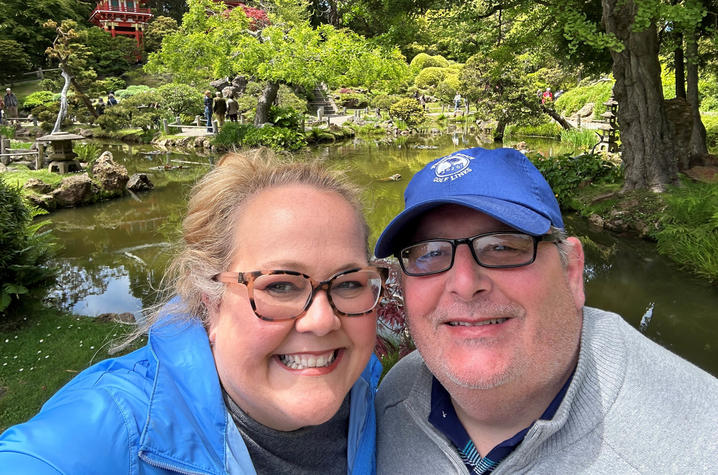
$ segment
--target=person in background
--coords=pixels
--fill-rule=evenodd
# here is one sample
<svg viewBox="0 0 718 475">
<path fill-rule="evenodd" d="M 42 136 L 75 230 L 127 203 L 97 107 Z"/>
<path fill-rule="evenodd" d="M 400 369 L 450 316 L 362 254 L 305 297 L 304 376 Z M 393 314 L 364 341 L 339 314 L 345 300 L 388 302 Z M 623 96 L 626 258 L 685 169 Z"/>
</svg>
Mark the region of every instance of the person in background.
<svg viewBox="0 0 718 475">
<path fill-rule="evenodd" d="M 553 102 L 554 98 L 552 93 L 550 87 L 547 87 L 545 91 L 544 91 L 542 95 L 541 102 L 542 104 L 549 103 Z"/>
<path fill-rule="evenodd" d="M 95 107 L 96 113 L 97 111 L 98 116 L 104 114 L 105 108 L 106 107 L 104 102 L 102 98 L 99 98 L 99 99 Z"/>
<path fill-rule="evenodd" d="M 5 106 L 2 96 L 0 94 L 0 124 L 3 124 L 3 114 Z"/>
<path fill-rule="evenodd" d="M 206 128 L 207 132 L 213 132 L 212 117 L 212 109 L 213 103 L 211 91 L 206 90 L 204 94 L 204 112 L 206 124 Z"/>
<path fill-rule="evenodd" d="M 226 101 L 221 92 L 216 92 L 216 96 L 213 103 L 213 112 L 217 117 L 219 127 L 222 127 L 224 125 L 226 110 L 227 112 L 227 105 Z"/>
<path fill-rule="evenodd" d="M 455 113 L 460 109 L 461 105 L 462 99 L 461 95 L 457 92 L 453 99 L 454 105 L 454 111 Z"/>
<path fill-rule="evenodd" d="M 253 156 L 227 155 L 193 187 L 183 228 L 183 243 L 163 282 L 170 282 L 163 304 L 143 322 L 136 335 L 149 331 L 147 345 L 127 355 L 101 362 L 80 373 L 45 404 L 37 416 L 0 434 L 0 463 L 3 473 L 64 474 L 100 473 L 309 474 L 375 474 L 375 425 L 374 396 L 382 367 L 373 352 L 376 340 L 376 307 L 383 289 L 385 270 L 368 265 L 367 230 L 357 191 L 346 179 L 314 162 L 286 162 L 260 151 Z"/>
<path fill-rule="evenodd" d="M 396 256 L 399 262 L 409 329 L 418 350 L 398 362 L 384 378 L 377 396 L 377 460 L 379 473 L 505 474 L 522 473 L 718 473 L 718 380 L 645 337 L 616 314 L 584 306 L 584 253 L 579 239 L 567 236 L 555 194 L 537 168 L 518 150 L 471 148 L 437 159 L 415 174 L 405 192 L 405 209 L 390 222 L 376 243 L 376 257 Z"/>
<path fill-rule="evenodd" d="M 6 88 L 6 93 L 3 99 L 5 111 L 5 121 L 9 124 L 11 119 L 18 119 L 18 110 L 19 102 L 16 96 L 12 91 L 11 88 Z"/>
<path fill-rule="evenodd" d="M 111 91 L 108 95 L 107 102 L 107 107 L 111 107 L 116 105 L 119 103 L 118 102 L 113 93 Z"/>
<path fill-rule="evenodd" d="M 228 119 L 232 122 L 237 122 L 238 120 L 239 105 L 237 101 L 230 95 L 227 99 L 227 115 Z"/>
</svg>

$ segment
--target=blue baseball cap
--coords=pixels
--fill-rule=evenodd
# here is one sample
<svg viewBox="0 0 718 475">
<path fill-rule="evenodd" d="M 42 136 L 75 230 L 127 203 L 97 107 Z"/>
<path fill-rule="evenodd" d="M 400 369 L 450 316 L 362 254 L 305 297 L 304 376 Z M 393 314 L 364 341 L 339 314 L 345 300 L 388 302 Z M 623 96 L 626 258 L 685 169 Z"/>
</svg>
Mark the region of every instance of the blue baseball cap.
<svg viewBox="0 0 718 475">
<path fill-rule="evenodd" d="M 476 147 L 455 152 L 447 156 L 434 160 L 413 176 L 404 193 L 405 209 L 389 223 L 377 241 L 374 254 L 379 258 L 391 256 L 403 242 L 402 229 L 424 212 L 444 204 L 456 204 L 482 212 L 520 231 L 536 236 L 546 234 L 552 226 L 560 229 L 564 228 L 559 206 L 552 189 L 541 174 L 525 155 L 512 148 L 487 149 Z"/>
</svg>

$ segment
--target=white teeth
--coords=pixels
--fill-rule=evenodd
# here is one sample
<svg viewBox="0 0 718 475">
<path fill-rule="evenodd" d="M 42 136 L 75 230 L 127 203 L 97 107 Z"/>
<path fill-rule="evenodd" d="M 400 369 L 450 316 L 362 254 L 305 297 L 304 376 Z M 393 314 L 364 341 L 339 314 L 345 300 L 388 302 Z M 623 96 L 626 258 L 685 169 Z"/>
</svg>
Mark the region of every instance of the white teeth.
<svg viewBox="0 0 718 475">
<path fill-rule="evenodd" d="M 504 318 L 500 319 L 495 319 L 478 322 L 449 322 L 449 326 L 480 326 L 494 324 L 498 324 L 508 320 Z"/>
<path fill-rule="evenodd" d="M 335 360 L 337 351 L 333 351 L 322 355 L 310 355 L 306 354 L 292 355 L 279 355 L 279 359 L 283 364 L 292 369 L 300 369 L 326 367 Z"/>
</svg>

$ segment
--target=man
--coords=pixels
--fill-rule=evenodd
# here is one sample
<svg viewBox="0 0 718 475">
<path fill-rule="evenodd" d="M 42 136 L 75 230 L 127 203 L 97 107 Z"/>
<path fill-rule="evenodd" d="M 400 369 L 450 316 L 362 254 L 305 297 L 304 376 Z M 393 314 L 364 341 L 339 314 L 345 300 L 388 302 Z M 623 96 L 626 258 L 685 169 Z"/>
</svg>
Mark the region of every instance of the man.
<svg viewBox="0 0 718 475">
<path fill-rule="evenodd" d="M 579 239 L 566 236 L 559 206 L 549 185 L 528 159 L 517 150 L 472 148 L 435 160 L 414 176 L 405 193 L 405 208 L 386 228 L 376 244 L 376 257 L 398 256 L 409 328 L 418 350 L 401 360 L 384 379 L 377 395 L 378 440 L 378 473 L 448 474 L 453 473 L 718 473 L 718 380 L 644 337 L 615 314 L 584 306 L 583 251 Z"/>
<path fill-rule="evenodd" d="M 11 88 L 7 88 L 6 93 L 3 99 L 5 104 L 5 120 L 8 124 L 10 123 L 9 119 L 12 118 L 14 119 L 18 118 L 18 100 L 14 93 L 12 93 Z"/>
<path fill-rule="evenodd" d="M 226 101 L 221 92 L 216 92 L 216 96 L 214 100 L 213 107 L 213 113 L 217 116 L 219 127 L 223 126 L 227 109 L 227 105 Z"/>
</svg>

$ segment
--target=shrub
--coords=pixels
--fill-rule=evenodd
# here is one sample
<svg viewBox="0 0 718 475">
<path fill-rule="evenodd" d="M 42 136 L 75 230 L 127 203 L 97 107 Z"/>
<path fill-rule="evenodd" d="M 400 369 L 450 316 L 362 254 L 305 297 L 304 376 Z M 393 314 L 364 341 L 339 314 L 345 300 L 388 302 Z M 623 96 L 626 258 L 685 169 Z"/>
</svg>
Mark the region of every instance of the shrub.
<svg viewBox="0 0 718 475">
<path fill-rule="evenodd" d="M 662 228 L 657 234 L 658 241 L 657 246 L 659 253 L 666 255 L 684 267 L 688 268 L 697 274 L 713 281 L 718 281 L 718 184 L 694 183 L 684 182 L 682 187 L 673 189 L 671 193 L 665 195 L 665 200 L 668 205 L 667 212 L 662 222 Z"/>
<path fill-rule="evenodd" d="M 148 86 L 144 85 L 133 85 L 126 88 L 127 89 L 122 89 L 115 91 L 114 95 L 119 99 L 123 99 L 128 98 L 140 93 L 149 91 L 152 89 Z"/>
<path fill-rule="evenodd" d="M 224 125 L 216 136 L 212 140 L 214 144 L 226 147 L 237 145 L 242 145 L 251 147 L 263 145 L 279 150 L 297 150 L 306 145 L 306 140 L 303 134 L 295 130 L 282 127 L 267 126 L 258 128 L 248 124 L 240 124 L 233 122 L 229 122 Z"/>
<path fill-rule="evenodd" d="M 291 88 L 283 84 L 281 84 L 277 96 L 277 102 L 280 107 L 290 108 L 302 114 L 306 113 L 308 111 L 307 104 L 307 98 L 298 96 Z"/>
<path fill-rule="evenodd" d="M 440 55 L 432 56 L 425 53 L 418 53 L 412 60 L 410 64 L 410 68 L 415 71 L 419 71 L 429 67 L 433 67 L 444 68 L 449 67 L 449 63 L 447 59 Z"/>
<path fill-rule="evenodd" d="M 456 93 L 459 88 L 459 80 L 457 75 L 447 75 L 444 80 L 439 83 L 436 89 L 435 95 L 441 102 L 446 103 L 452 103 L 454 97 Z"/>
<path fill-rule="evenodd" d="M 32 223 L 33 217 L 42 212 L 28 208 L 22 201 L 21 188 L 10 186 L 0 176 L 0 250 L 0 316 L 6 323 L 18 315 L 23 303 L 41 299 L 44 292 L 54 281 L 56 273 L 54 268 L 48 266 L 48 262 L 53 253 L 54 243 L 49 232 L 39 232 L 45 223 Z"/>
<path fill-rule="evenodd" d="M 706 129 L 706 140 L 708 149 L 713 153 L 718 152 L 718 113 L 713 113 L 711 114 L 702 114 L 702 120 Z"/>
<path fill-rule="evenodd" d="M 372 106 L 377 109 L 388 111 L 393 104 L 399 100 L 397 96 L 385 94 L 379 94 L 372 99 Z"/>
<path fill-rule="evenodd" d="M 56 94 L 51 91 L 36 91 L 27 96 L 23 102 L 23 107 L 27 109 L 32 109 L 38 106 L 47 106 L 59 100 L 56 96 Z"/>
<path fill-rule="evenodd" d="M 12 126 L 8 126 L 0 125 L 0 136 L 7 138 L 12 139 L 15 137 L 15 128 Z"/>
<path fill-rule="evenodd" d="M 446 71 L 442 68 L 434 67 L 427 67 L 429 68 L 422 69 L 416 77 L 414 81 L 414 85 L 420 89 L 424 89 L 432 87 L 436 87 L 441 81 L 445 79 L 446 75 Z"/>
<path fill-rule="evenodd" d="M 101 83 L 99 85 L 104 91 L 108 93 L 117 91 L 122 89 L 126 87 L 126 82 L 124 79 L 117 77 L 108 77 L 104 79 L 97 82 Z"/>
<path fill-rule="evenodd" d="M 539 154 L 532 154 L 529 158 L 547 180 L 557 197 L 559 204 L 569 206 L 575 190 L 583 185 L 591 183 L 617 183 L 621 178 L 622 174 L 620 166 L 603 159 L 599 154 L 585 154 L 574 157 L 569 154 L 551 157 L 545 157 Z"/>
<path fill-rule="evenodd" d="M 392 117 L 405 122 L 408 127 L 412 127 L 425 121 L 426 115 L 424 109 L 416 99 L 410 98 L 406 98 L 400 100 L 392 105 L 390 108 L 390 113 Z"/>
<path fill-rule="evenodd" d="M 173 83 L 160 86 L 156 91 L 160 107 L 169 111 L 174 116 L 183 114 L 190 115 L 197 115 L 203 113 L 203 96 L 202 92 L 188 85 Z"/>
<path fill-rule="evenodd" d="M 303 118 L 303 114 L 298 112 L 291 108 L 287 107 L 283 107 L 271 106 L 269 114 L 269 121 L 276 126 L 296 130 L 300 128 Z"/>
</svg>

